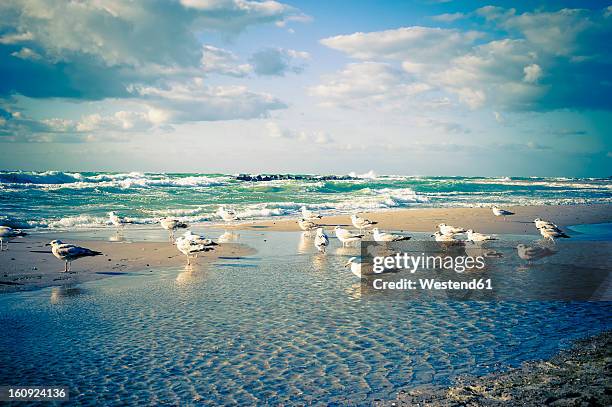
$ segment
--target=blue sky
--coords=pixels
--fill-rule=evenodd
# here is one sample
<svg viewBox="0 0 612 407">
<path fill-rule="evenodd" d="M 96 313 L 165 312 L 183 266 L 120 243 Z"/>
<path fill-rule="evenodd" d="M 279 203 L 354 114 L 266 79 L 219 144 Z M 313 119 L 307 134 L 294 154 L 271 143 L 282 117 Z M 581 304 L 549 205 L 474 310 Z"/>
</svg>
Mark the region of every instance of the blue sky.
<svg viewBox="0 0 612 407">
<path fill-rule="evenodd" d="M 7 0 L 0 5 L 0 167 L 5 169 L 197 172 L 279 172 L 346 173 L 350 171 L 426 175 L 506 175 L 609 176 L 612 160 L 611 118 L 612 7 L 603 2 L 490 2 L 412 1 L 302 1 L 192 0 L 132 2 L 91 0 L 77 1 Z"/>
</svg>

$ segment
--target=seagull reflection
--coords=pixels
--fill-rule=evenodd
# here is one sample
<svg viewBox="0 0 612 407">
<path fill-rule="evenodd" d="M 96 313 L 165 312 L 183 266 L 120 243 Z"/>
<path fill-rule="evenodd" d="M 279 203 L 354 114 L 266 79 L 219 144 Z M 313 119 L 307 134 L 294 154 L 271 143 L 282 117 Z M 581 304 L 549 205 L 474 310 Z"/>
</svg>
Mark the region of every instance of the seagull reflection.
<svg viewBox="0 0 612 407">
<path fill-rule="evenodd" d="M 118 232 L 118 233 L 109 236 L 108 241 L 113 242 L 125 242 L 126 240 L 126 239 L 123 235 L 123 234 Z"/>
<path fill-rule="evenodd" d="M 237 241 L 240 237 L 240 234 L 234 232 L 228 231 L 224 231 L 224 233 L 219 236 L 217 240 L 221 243 L 228 243 Z"/>
<path fill-rule="evenodd" d="M 317 272 L 318 271 L 323 271 L 327 269 L 328 263 L 328 257 L 323 253 L 317 253 L 312 256 L 312 261 L 313 265 Z"/>
<path fill-rule="evenodd" d="M 186 266 L 185 264 L 184 271 L 178 274 L 175 280 L 177 284 L 184 285 L 192 284 L 203 280 L 205 276 L 205 267 L 198 265 L 191 264 Z"/>
<path fill-rule="evenodd" d="M 339 247 L 335 250 L 335 254 L 339 256 L 345 256 L 349 257 L 356 256 L 360 255 L 360 247 L 350 247 L 346 246 L 348 247 Z"/>
<path fill-rule="evenodd" d="M 302 234 L 301 232 L 299 243 L 298 241 L 298 246 L 297 250 L 299 254 L 307 254 L 313 251 L 312 248 L 314 247 L 313 244 L 313 237 L 314 237 L 311 233 L 307 232 L 303 232 Z"/>
<path fill-rule="evenodd" d="M 493 249 L 487 248 L 482 246 L 482 243 L 478 242 L 466 242 L 465 248 L 464 248 L 466 255 L 474 258 L 478 257 L 491 258 L 498 258 L 503 257 L 503 254 Z"/>
<path fill-rule="evenodd" d="M 540 245 L 536 245 L 530 246 L 522 244 L 517 245 L 517 251 L 518 255 L 521 259 L 525 260 L 529 263 L 547 257 L 557 254 L 558 252 L 547 247 Z"/>
<path fill-rule="evenodd" d="M 350 299 L 359 300 L 361 299 L 362 295 L 362 284 L 360 283 L 353 283 L 351 286 L 344 289 L 345 293 L 347 294 Z"/>
<path fill-rule="evenodd" d="M 74 297 L 84 294 L 86 291 L 82 288 L 70 286 L 61 286 L 59 287 L 52 287 L 50 301 L 52 304 L 56 304 L 65 298 Z"/>
</svg>

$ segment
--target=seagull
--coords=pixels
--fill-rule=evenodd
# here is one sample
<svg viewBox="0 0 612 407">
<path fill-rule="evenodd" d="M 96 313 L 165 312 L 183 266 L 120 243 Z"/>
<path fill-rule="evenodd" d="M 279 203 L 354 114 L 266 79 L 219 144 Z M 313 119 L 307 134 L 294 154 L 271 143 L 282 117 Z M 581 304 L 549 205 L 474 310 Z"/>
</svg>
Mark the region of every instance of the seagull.
<svg viewBox="0 0 612 407">
<path fill-rule="evenodd" d="M 355 214 L 354 213 L 351 217 L 352 224 L 358 229 L 360 230 L 360 232 L 364 229 L 371 227 L 376 224 L 379 222 L 377 222 L 371 221 Z"/>
<path fill-rule="evenodd" d="M 323 228 L 317 228 L 316 236 L 314 240 L 314 244 L 318 251 L 325 254 L 326 248 L 329 244 L 329 239 L 327 235 L 325 233 Z"/>
<path fill-rule="evenodd" d="M 213 248 L 208 245 L 202 244 L 185 236 L 181 236 L 176 239 L 176 246 L 179 251 L 187 256 L 187 264 L 190 265 L 190 255 L 195 254 L 196 259 L 198 254 L 198 253 L 213 250 Z"/>
<path fill-rule="evenodd" d="M 113 211 L 109 212 L 108 213 L 109 217 L 109 221 L 115 226 L 119 228 L 119 227 L 123 227 L 127 224 L 132 222 L 127 221 L 124 217 L 119 216 Z"/>
<path fill-rule="evenodd" d="M 348 243 L 348 244 L 359 241 L 363 236 L 362 234 L 355 234 L 350 231 L 346 229 L 341 228 L 340 226 L 336 226 L 335 229 L 335 233 L 337 237 L 342 243 L 343 247 Z"/>
<path fill-rule="evenodd" d="M 303 206 L 300 208 L 302 213 L 302 218 L 307 220 L 311 220 L 318 219 L 322 218 L 322 216 L 306 208 L 306 206 Z"/>
<path fill-rule="evenodd" d="M 406 240 L 410 240 L 412 238 L 409 236 L 405 236 L 401 235 L 382 232 L 380 232 L 378 228 L 375 228 L 371 231 L 373 231 L 373 236 L 375 241 L 380 242 L 390 242 Z"/>
<path fill-rule="evenodd" d="M 442 234 L 447 235 L 463 233 L 467 232 L 464 228 L 456 227 L 449 225 L 444 224 L 446 223 L 442 223 L 437 225 L 437 227 Z"/>
<path fill-rule="evenodd" d="M 470 229 L 471 230 L 467 230 L 467 240 L 473 242 L 481 242 L 486 241 L 497 240 L 497 239 L 489 235 L 485 235 L 480 233 L 474 232 L 474 231 Z"/>
<path fill-rule="evenodd" d="M 239 220 L 241 219 L 237 216 L 235 211 L 231 209 L 225 209 L 225 207 L 221 206 L 218 210 L 217 212 L 225 222 L 230 222 Z"/>
<path fill-rule="evenodd" d="M 187 228 L 190 226 L 186 223 L 173 218 L 164 218 L 160 220 L 160 223 L 163 229 L 170 231 L 170 237 L 171 241 L 174 241 L 174 232 L 176 229 L 183 228 Z"/>
<path fill-rule="evenodd" d="M 183 237 L 193 242 L 206 246 L 217 246 L 218 244 L 213 241 L 213 240 L 202 235 L 196 234 L 189 230 L 183 234 Z"/>
<path fill-rule="evenodd" d="M 345 263 L 344 267 L 350 267 L 351 272 L 356 276 L 360 278 L 362 277 L 362 263 L 354 261 L 358 258 L 354 257 L 352 257 Z"/>
<path fill-rule="evenodd" d="M 518 255 L 521 259 L 529 261 L 541 259 L 545 257 L 551 256 L 557 253 L 557 252 L 545 247 L 537 246 L 527 246 L 523 244 L 518 244 L 517 249 Z"/>
<path fill-rule="evenodd" d="M 506 216 L 510 216 L 516 214 L 512 212 L 504 209 L 502 209 L 496 206 L 493 206 L 492 209 L 493 214 L 497 217 L 502 216 L 504 217 L 504 221 L 506 220 Z"/>
<path fill-rule="evenodd" d="M 71 244 L 66 244 L 59 240 L 54 240 L 49 243 L 45 245 L 51 246 L 53 255 L 57 258 L 65 261 L 65 267 L 64 272 L 69 272 L 71 267 L 71 262 L 80 258 L 84 257 L 88 257 L 102 255 L 102 252 L 95 251 L 82 247 Z"/>
<path fill-rule="evenodd" d="M 549 221 L 538 218 L 537 217 L 534 221 L 534 223 L 537 229 L 543 228 L 544 227 L 553 228 L 557 228 L 559 227 L 555 224 Z"/>
<path fill-rule="evenodd" d="M 305 231 L 311 231 L 318 228 L 320 226 L 319 225 L 311 221 L 305 219 L 301 219 L 297 221 L 297 222 L 300 228 L 301 229 Z"/>
<path fill-rule="evenodd" d="M 444 234 L 439 231 L 437 231 L 432 235 L 430 236 L 435 237 L 436 242 L 443 242 L 447 243 L 452 242 L 452 243 L 457 242 L 461 242 L 457 239 L 456 239 L 454 234 Z"/>
<path fill-rule="evenodd" d="M 26 233 L 18 229 L 14 229 L 10 227 L 6 226 L 0 226 L 0 251 L 7 250 L 8 250 L 8 242 L 11 237 L 24 236 L 26 235 Z M 4 245 L 4 240 L 6 237 L 7 241 Z"/>
<path fill-rule="evenodd" d="M 550 239 L 548 240 L 554 241 L 555 238 L 570 238 L 570 236 L 565 233 L 560 229 L 557 227 L 541 227 L 543 228 L 539 228 L 540 234 L 546 239 Z"/>
</svg>

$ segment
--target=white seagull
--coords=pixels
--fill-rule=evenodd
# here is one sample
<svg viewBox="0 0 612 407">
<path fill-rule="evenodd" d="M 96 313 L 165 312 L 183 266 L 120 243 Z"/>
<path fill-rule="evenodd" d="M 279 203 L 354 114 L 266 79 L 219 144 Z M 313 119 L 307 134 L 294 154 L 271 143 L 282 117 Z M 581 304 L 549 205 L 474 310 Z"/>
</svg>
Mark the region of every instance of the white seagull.
<svg viewBox="0 0 612 407">
<path fill-rule="evenodd" d="M 355 227 L 360 230 L 360 232 L 364 229 L 371 227 L 379 222 L 377 222 L 371 221 L 355 214 L 354 214 L 352 215 L 351 216 L 351 221 L 354 226 Z"/>
<path fill-rule="evenodd" d="M 327 235 L 325 233 L 323 228 L 318 228 L 316 234 L 316 236 L 314 240 L 314 244 L 318 251 L 325 254 L 326 248 L 329 244 L 329 239 Z"/>
<path fill-rule="evenodd" d="M 171 241 L 174 241 L 174 234 L 175 230 L 180 229 L 188 228 L 190 226 L 186 223 L 173 218 L 164 218 L 160 220 L 160 223 L 163 229 L 168 230 L 170 233 L 170 237 Z"/>
<path fill-rule="evenodd" d="M 518 244 L 517 249 L 518 255 L 521 259 L 529 261 L 538 260 L 556 254 L 557 252 L 545 247 L 537 246 L 527 246 L 523 244 Z"/>
<path fill-rule="evenodd" d="M 475 232 L 474 231 L 470 229 L 471 230 L 467 230 L 467 240 L 473 242 L 482 242 L 486 241 L 497 240 L 497 239 L 489 235 L 487 235 Z"/>
<path fill-rule="evenodd" d="M 571 237 L 557 227 L 541 227 L 543 228 L 539 228 L 540 234 L 546 239 L 550 239 L 548 240 L 554 241 L 555 238 L 569 238 Z"/>
<path fill-rule="evenodd" d="M 447 235 L 463 233 L 467 232 L 464 228 L 451 226 L 444 223 L 442 223 L 437 225 L 437 227 L 442 234 Z"/>
<path fill-rule="evenodd" d="M 549 221 L 543 219 L 537 218 L 534 221 L 534 223 L 537 229 L 544 228 L 542 227 L 553 228 L 557 228 L 559 227 L 555 224 Z"/>
<path fill-rule="evenodd" d="M 82 247 L 71 244 L 66 244 L 59 240 L 54 240 L 47 244 L 47 246 L 51 246 L 53 255 L 57 258 L 61 260 L 65 261 L 65 267 L 64 272 L 69 272 L 71 268 L 71 262 L 80 258 L 87 257 L 102 255 L 101 252 L 91 250 L 87 248 Z"/>
<path fill-rule="evenodd" d="M 302 218 L 308 220 L 313 220 L 322 218 L 322 216 L 308 209 L 305 205 L 300 208 L 302 213 Z"/>
<path fill-rule="evenodd" d="M 437 231 L 437 232 L 430 236 L 435 237 L 436 242 L 452 243 L 461 242 L 457 239 L 456 239 L 454 234 L 444 234 L 439 231 Z"/>
<path fill-rule="evenodd" d="M 178 250 L 182 253 L 187 256 L 187 264 L 190 265 L 190 261 L 191 255 L 195 255 L 197 259 L 198 253 L 213 250 L 211 246 L 198 243 L 197 241 L 184 236 L 182 236 L 176 239 L 176 246 Z"/>
<path fill-rule="evenodd" d="M 380 232 L 378 228 L 375 228 L 371 231 L 373 231 L 373 236 L 375 241 L 380 242 L 390 242 L 406 240 L 410 240 L 411 238 L 410 236 L 406 236 L 395 234 L 383 232 Z"/>
<path fill-rule="evenodd" d="M 342 243 L 343 247 L 347 244 L 348 244 L 359 241 L 364 236 L 361 234 L 355 234 L 350 231 L 346 229 L 341 228 L 340 226 L 336 226 L 335 229 L 335 233 L 337 237 Z"/>
<path fill-rule="evenodd" d="M 224 206 L 221 206 L 218 210 L 217 212 L 220 217 L 226 222 L 231 222 L 236 221 L 241 219 L 237 216 L 235 211 L 231 209 L 227 209 L 226 210 Z"/>
<path fill-rule="evenodd" d="M 320 226 L 319 225 L 311 221 L 304 219 L 299 219 L 297 222 L 301 230 L 306 231 L 311 231 L 318 228 Z"/>
<path fill-rule="evenodd" d="M 356 276 L 360 278 L 362 277 L 362 263 L 354 261 L 358 258 L 354 257 L 352 257 L 345 263 L 344 267 L 350 267 L 351 272 Z"/>
<path fill-rule="evenodd" d="M 491 208 L 493 213 L 495 217 L 503 216 L 505 222 L 506 219 L 506 216 L 510 216 L 516 214 L 512 212 L 504 209 L 502 209 L 496 206 L 494 206 Z"/>
<path fill-rule="evenodd" d="M 183 237 L 193 242 L 206 246 L 217 246 L 218 244 L 213 241 L 213 240 L 202 235 L 196 234 L 189 230 L 183 234 Z"/>
<path fill-rule="evenodd" d="M 7 250 L 8 250 L 8 242 L 10 238 L 20 236 L 24 236 L 27 234 L 26 233 L 18 229 L 14 229 L 10 227 L 6 226 L 0 226 L 0 251 Z M 8 241 L 4 244 L 4 238 Z"/>
<path fill-rule="evenodd" d="M 109 220 L 111 224 L 119 228 L 119 227 L 123 227 L 127 224 L 132 223 L 128 221 L 123 217 L 118 216 L 114 211 L 110 211 L 109 213 L 108 211 Z"/>
</svg>

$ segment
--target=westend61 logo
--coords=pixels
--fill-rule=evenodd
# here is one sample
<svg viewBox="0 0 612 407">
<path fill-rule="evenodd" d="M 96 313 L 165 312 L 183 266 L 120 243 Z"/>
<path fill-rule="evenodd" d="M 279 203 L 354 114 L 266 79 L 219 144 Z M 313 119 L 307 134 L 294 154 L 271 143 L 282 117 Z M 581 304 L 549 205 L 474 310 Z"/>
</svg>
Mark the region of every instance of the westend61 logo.
<svg viewBox="0 0 612 407">
<path fill-rule="evenodd" d="M 384 243 L 368 241 L 361 242 L 361 260 L 352 260 L 354 270 L 358 268 L 361 278 L 360 292 L 362 296 L 384 299 L 418 300 L 422 299 L 495 301 L 500 300 L 597 300 L 612 301 L 612 294 L 605 284 L 610 278 L 612 266 L 609 254 L 612 246 L 609 242 L 586 242 L 558 243 L 548 251 L 554 255 L 536 261 L 526 260 L 520 256 L 520 247 L 535 242 L 505 241 L 488 242 L 484 244 L 465 242 L 458 244 L 447 244 L 438 242 L 410 240 Z"/>
</svg>

